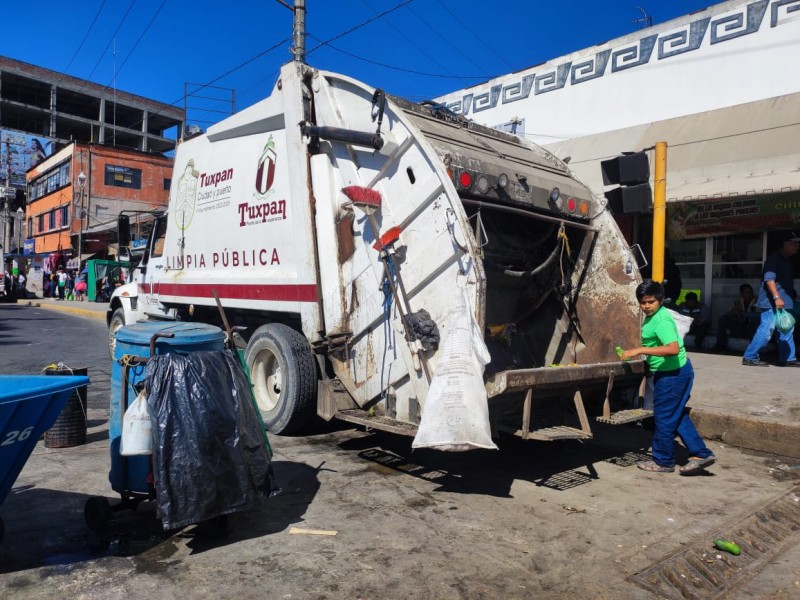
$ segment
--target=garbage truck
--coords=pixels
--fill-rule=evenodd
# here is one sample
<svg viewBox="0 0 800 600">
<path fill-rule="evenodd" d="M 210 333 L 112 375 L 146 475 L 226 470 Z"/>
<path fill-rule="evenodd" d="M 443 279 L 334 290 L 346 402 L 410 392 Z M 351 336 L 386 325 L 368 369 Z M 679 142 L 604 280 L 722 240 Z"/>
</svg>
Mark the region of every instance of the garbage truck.
<svg viewBox="0 0 800 600">
<path fill-rule="evenodd" d="M 644 411 L 631 404 L 644 372 L 643 361 L 620 362 L 614 347 L 638 344 L 641 318 L 634 291 L 640 279 L 632 253 L 604 202 L 577 179 L 563 161 L 529 141 L 469 121 L 432 102 L 415 104 L 353 79 L 295 61 L 284 66 L 270 96 L 177 145 L 168 210 L 157 218 L 141 262 L 126 284 L 115 290 L 108 307 L 109 343 L 112 350 L 119 327 L 146 319 L 222 322 L 217 297 L 230 325 L 244 328 L 236 342 L 244 351 L 256 399 L 268 428 L 275 433 L 300 432 L 316 414 L 413 436 L 425 414 L 428 391 L 440 360 L 440 340 L 446 339 L 457 310 L 473 321 L 491 356 L 482 375 L 492 435 L 508 432 L 530 440 L 585 439 L 593 436 L 589 414 L 611 423 L 642 418 Z M 126 246 L 129 237 L 120 229 L 120 246 Z"/>
</svg>

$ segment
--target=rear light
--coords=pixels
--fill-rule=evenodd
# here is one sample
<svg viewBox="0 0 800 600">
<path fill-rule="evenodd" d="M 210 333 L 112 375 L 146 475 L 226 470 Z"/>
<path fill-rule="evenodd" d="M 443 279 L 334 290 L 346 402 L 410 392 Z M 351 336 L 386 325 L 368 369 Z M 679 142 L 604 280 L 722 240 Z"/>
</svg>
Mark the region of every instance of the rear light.
<svg viewBox="0 0 800 600">
<path fill-rule="evenodd" d="M 499 175 L 497 180 L 497 184 L 499 188 L 504 189 L 508 186 L 509 180 L 508 176 L 504 173 L 503 173 Z"/>
<path fill-rule="evenodd" d="M 480 194 L 487 194 L 490 189 L 489 182 L 485 175 L 480 175 L 477 179 L 477 188 Z"/>
<path fill-rule="evenodd" d="M 569 197 L 567 201 L 567 209 L 569 213 L 573 213 L 576 211 L 577 205 L 575 198 L 571 197 Z"/>
<path fill-rule="evenodd" d="M 588 202 L 584 200 L 580 202 L 579 209 L 580 214 L 585 217 L 588 216 L 589 210 L 589 206 Z"/>
<path fill-rule="evenodd" d="M 467 189 L 471 187 L 472 183 L 472 177 L 470 173 L 464 170 L 459 176 L 459 184 L 462 188 Z"/>
</svg>

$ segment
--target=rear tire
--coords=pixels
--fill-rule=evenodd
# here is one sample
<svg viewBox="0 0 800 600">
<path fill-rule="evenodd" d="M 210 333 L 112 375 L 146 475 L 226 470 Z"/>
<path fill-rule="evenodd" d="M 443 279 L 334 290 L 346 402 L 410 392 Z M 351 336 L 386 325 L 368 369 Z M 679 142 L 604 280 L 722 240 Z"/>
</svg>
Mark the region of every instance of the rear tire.
<svg viewBox="0 0 800 600">
<path fill-rule="evenodd" d="M 123 308 L 118 308 L 113 313 L 109 324 L 108 335 L 108 346 L 111 359 L 114 360 L 114 355 L 116 343 L 116 334 L 119 329 L 125 325 L 125 317 Z"/>
<path fill-rule="evenodd" d="M 267 429 L 274 434 L 294 433 L 302 429 L 312 418 L 316 411 L 317 387 L 318 378 L 316 364 L 307 340 L 302 334 L 283 324 L 271 323 L 258 328 L 248 342 L 245 359 L 250 373 L 255 399 Z"/>
</svg>

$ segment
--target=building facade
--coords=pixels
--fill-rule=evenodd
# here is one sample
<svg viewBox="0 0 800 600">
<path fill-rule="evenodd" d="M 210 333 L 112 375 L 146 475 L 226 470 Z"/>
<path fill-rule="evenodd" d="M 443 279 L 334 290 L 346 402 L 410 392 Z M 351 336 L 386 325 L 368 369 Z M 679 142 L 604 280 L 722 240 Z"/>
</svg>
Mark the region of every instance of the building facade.
<svg viewBox="0 0 800 600">
<path fill-rule="evenodd" d="M 108 147 L 158 156 L 173 150 L 183 130 L 185 114 L 181 108 L 46 69 L 0 55 L 0 189 L 0 216 L 3 220 L 1 242 L 6 252 L 15 250 L 20 238 L 31 239 L 20 228 L 20 224 L 30 220 L 27 215 L 20 220 L 16 209 L 26 210 L 26 172 L 47 158 L 56 154 L 73 142 L 93 145 L 94 149 Z"/>
<path fill-rule="evenodd" d="M 599 195 L 603 192 L 600 162 L 627 151 L 648 151 L 652 162 L 654 144 L 667 142 L 667 243 L 681 271 L 684 288 L 698 290 L 717 316 L 723 313 L 745 281 L 758 288 L 762 260 L 772 248 L 775 230 L 800 228 L 800 60 L 800 0 L 732 0 L 439 98 L 448 108 L 479 123 L 505 130 L 540 144 L 569 163 L 571 169 Z M 631 243 L 641 245 L 649 256 L 652 224 L 650 215 L 615 215 Z M 794 275 L 800 280 L 800 262 Z"/>
<path fill-rule="evenodd" d="M 34 253 L 54 256 L 53 264 L 66 264 L 68 258 L 76 258 L 79 246 L 82 259 L 92 255 L 107 257 L 110 243 L 116 240 L 116 219 L 121 211 L 144 211 L 165 210 L 168 202 L 173 160 L 168 157 L 106 146 L 72 143 L 27 171 L 26 246 Z"/>
</svg>

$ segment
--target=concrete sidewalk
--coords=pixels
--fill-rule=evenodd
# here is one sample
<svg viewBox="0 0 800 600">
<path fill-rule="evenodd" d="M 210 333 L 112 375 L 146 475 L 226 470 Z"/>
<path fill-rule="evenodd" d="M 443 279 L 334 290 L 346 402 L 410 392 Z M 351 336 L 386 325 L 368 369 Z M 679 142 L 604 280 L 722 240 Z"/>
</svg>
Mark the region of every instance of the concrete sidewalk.
<svg viewBox="0 0 800 600">
<path fill-rule="evenodd" d="M 17 300 L 18 306 L 40 306 L 44 308 L 51 309 L 100 320 L 106 321 L 106 313 L 108 309 L 108 302 L 101 303 L 84 301 L 57 300 L 48 298 L 41 299 L 40 298 L 25 300 Z"/>
<path fill-rule="evenodd" d="M 693 394 L 690 403 L 692 417 L 703 438 L 717 440 L 734 446 L 800 458 L 800 368 L 762 367 L 746 367 L 741 364 L 741 355 L 688 351 L 696 373 Z M 107 303 L 97 303 L 43 299 L 20 302 L 106 321 Z"/>
</svg>

